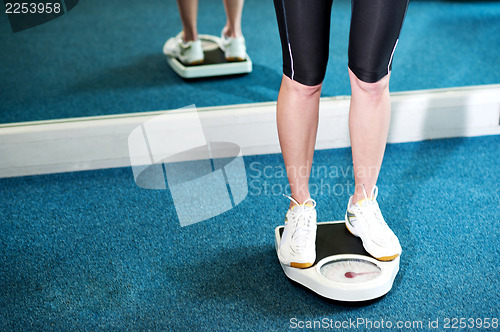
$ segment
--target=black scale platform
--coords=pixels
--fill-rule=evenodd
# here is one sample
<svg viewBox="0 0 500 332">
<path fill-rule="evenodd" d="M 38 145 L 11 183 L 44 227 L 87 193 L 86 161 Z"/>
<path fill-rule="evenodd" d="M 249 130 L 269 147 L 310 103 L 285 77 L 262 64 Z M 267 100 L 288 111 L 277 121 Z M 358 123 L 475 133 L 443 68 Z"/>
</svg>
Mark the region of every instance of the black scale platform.
<svg viewBox="0 0 500 332">
<path fill-rule="evenodd" d="M 339 223 L 319 223 L 317 228 L 316 247 L 316 260 L 314 264 L 315 265 L 324 258 L 335 255 L 344 254 L 356 254 L 371 257 L 363 247 L 361 240 L 357 237 L 351 234 L 347 229 L 343 221 Z M 281 238 L 284 229 L 283 225 L 279 230 L 280 238 Z"/>
<path fill-rule="evenodd" d="M 217 47 L 216 49 L 215 47 L 211 49 L 205 49 L 203 50 L 204 54 L 204 60 L 203 64 L 185 65 L 183 66 L 188 67 L 193 67 L 210 65 L 231 63 L 233 63 L 226 60 L 224 53 L 221 49 Z"/>
</svg>

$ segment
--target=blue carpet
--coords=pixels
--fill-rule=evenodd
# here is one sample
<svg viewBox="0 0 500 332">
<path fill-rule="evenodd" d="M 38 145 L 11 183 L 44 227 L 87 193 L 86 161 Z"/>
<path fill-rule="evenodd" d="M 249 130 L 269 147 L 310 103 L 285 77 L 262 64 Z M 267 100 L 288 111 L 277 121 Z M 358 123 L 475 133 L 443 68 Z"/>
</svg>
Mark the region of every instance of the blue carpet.
<svg viewBox="0 0 500 332">
<path fill-rule="evenodd" d="M 7 15 L 0 14 L 0 55 L 2 59 L 0 87 L 0 123 L 4 123 L 174 109 L 194 104 L 198 107 L 272 101 L 276 101 L 281 78 L 281 52 L 273 5 L 268 1 L 246 1 L 242 24 L 250 56 L 254 64 L 254 71 L 249 75 L 191 81 L 187 82 L 177 76 L 167 65 L 161 52 L 163 43 L 182 29 L 175 1 L 153 0 L 142 1 L 108 0 L 83 0 L 68 13 L 48 23 L 17 33 L 11 32 Z M 394 59 L 391 91 L 400 91 L 500 83 L 500 73 L 498 67 L 500 56 L 500 1 L 422 1 L 412 0 Z M 350 95 L 347 72 L 347 47 L 350 13 L 350 0 L 335 0 L 332 15 L 331 55 L 322 96 Z M 220 0 L 200 1 L 199 32 L 218 35 L 225 21 L 224 9 Z"/>
<path fill-rule="evenodd" d="M 280 154 L 245 157 L 250 193 L 236 208 L 204 222 L 180 228 L 169 191 L 145 190 L 135 185 L 130 167 L 126 168 L 4 179 L 0 179 L 0 330 L 176 330 L 282 330 L 293 327 L 293 323 L 327 319 L 336 322 L 366 320 L 392 322 L 420 321 L 426 331 L 430 321 L 437 321 L 442 331 L 447 318 L 500 318 L 499 226 L 500 136 L 473 137 L 388 145 L 379 183 L 381 209 L 403 245 L 401 268 L 391 292 L 378 301 L 362 307 L 348 306 L 327 301 L 288 281 L 280 268 L 274 249 L 273 229 L 282 223 L 288 202 L 281 194 L 287 181 L 279 175 L 284 165 Z M 316 151 L 313 170 L 328 167 L 328 173 L 313 171 L 311 183 L 320 186 L 329 183 L 332 190 L 317 196 L 319 221 L 342 219 L 349 193 L 346 189 L 352 180 L 350 149 Z"/>
</svg>

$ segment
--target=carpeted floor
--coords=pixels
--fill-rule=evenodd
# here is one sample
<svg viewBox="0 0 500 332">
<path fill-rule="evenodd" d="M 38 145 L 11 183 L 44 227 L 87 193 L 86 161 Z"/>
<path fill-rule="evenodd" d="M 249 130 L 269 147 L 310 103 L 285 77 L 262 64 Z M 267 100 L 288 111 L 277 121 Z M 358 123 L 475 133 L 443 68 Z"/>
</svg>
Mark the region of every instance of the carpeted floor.
<svg viewBox="0 0 500 332">
<path fill-rule="evenodd" d="M 142 189 L 135 185 L 131 169 L 127 168 L 5 179 L 0 179 L 0 331 L 49 330 L 152 330 L 194 331 L 203 330 L 282 330 L 309 324 L 354 324 L 359 329 L 391 322 L 393 328 L 400 322 L 417 330 L 429 330 L 429 323 L 437 320 L 441 331 L 452 318 L 489 320 L 491 331 L 500 316 L 499 225 L 500 135 L 474 138 L 461 138 L 388 145 L 379 183 L 379 202 L 386 219 L 400 239 L 403 249 L 401 268 L 390 293 L 378 301 L 361 306 L 351 306 L 325 300 L 288 281 L 281 270 L 274 249 L 273 229 L 283 222 L 288 200 L 280 194 L 286 190 L 286 179 L 282 177 L 283 163 L 280 154 L 244 157 L 250 193 L 243 202 L 228 212 L 203 222 L 180 228 L 169 191 Z M 350 149 L 316 151 L 311 182 L 318 205 L 319 221 L 342 219 L 352 180 Z"/>
</svg>

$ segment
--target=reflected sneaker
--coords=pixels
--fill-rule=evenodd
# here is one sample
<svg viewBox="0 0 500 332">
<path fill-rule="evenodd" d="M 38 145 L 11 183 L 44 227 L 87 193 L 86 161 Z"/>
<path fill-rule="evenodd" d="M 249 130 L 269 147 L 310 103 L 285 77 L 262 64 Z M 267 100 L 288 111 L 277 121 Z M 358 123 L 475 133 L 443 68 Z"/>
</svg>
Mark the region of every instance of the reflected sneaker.
<svg viewBox="0 0 500 332">
<path fill-rule="evenodd" d="M 297 268 L 307 268 L 313 265 L 316 259 L 316 253 L 315 248 L 317 224 L 316 226 L 317 215 L 315 209 L 316 203 L 313 199 L 309 199 L 301 205 L 292 198 L 287 196 L 291 200 L 297 204 L 289 209 L 286 214 L 285 225 L 278 251 L 278 257 L 281 263 Z"/>
<path fill-rule="evenodd" d="M 378 189 L 375 185 L 371 193 L 371 197 L 368 198 L 366 192 L 363 188 L 365 198 L 354 205 L 352 203 L 352 196 L 349 201 L 345 217 L 347 229 L 354 235 L 361 238 L 364 247 L 367 252 L 375 258 L 382 261 L 388 261 L 393 260 L 401 254 L 402 250 L 398 238 L 392 231 L 385 222 L 376 199 L 378 193 Z"/>
<path fill-rule="evenodd" d="M 243 36 L 235 37 L 226 37 L 224 29 L 221 35 L 221 43 L 220 48 L 224 51 L 225 57 L 227 61 L 245 61 L 246 57 L 246 47 L 245 40 Z"/>
<path fill-rule="evenodd" d="M 187 65 L 191 65 L 202 64 L 204 61 L 204 55 L 201 40 L 191 41 L 185 42 L 182 37 L 182 32 L 175 37 L 169 39 L 165 44 L 163 48 L 163 54 L 171 56 L 177 58 L 182 64 Z"/>
</svg>

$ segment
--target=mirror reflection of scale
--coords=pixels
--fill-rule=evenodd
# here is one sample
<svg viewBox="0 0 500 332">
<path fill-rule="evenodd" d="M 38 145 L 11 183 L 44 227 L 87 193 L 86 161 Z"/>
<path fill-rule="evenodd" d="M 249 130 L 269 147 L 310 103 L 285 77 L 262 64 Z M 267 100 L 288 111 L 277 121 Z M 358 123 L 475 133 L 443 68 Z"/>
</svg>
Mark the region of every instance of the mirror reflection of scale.
<svg viewBox="0 0 500 332">
<path fill-rule="evenodd" d="M 364 250 L 361 240 L 350 233 L 345 226 L 345 221 L 317 223 L 316 254 L 316 260 L 312 267 L 304 269 L 294 268 L 280 263 L 283 270 L 288 278 L 308 288 L 314 292 L 326 298 L 339 301 L 352 302 L 357 302 L 373 300 L 382 297 L 390 291 L 399 268 L 399 257 L 392 261 L 380 261 L 375 259 Z M 277 250 L 285 226 L 278 226 L 275 230 L 275 245 Z"/>
<path fill-rule="evenodd" d="M 252 70 L 252 63 L 250 58 L 247 53 L 244 61 L 237 61 L 233 62 L 227 61 L 222 50 L 219 45 L 223 44 L 220 38 L 212 35 L 200 34 L 199 38 L 201 41 L 204 54 L 204 60 L 203 64 L 191 65 L 185 65 L 175 57 L 165 53 L 168 63 L 173 70 L 180 76 L 187 79 L 228 75 L 243 74 L 250 73 Z"/>
</svg>

